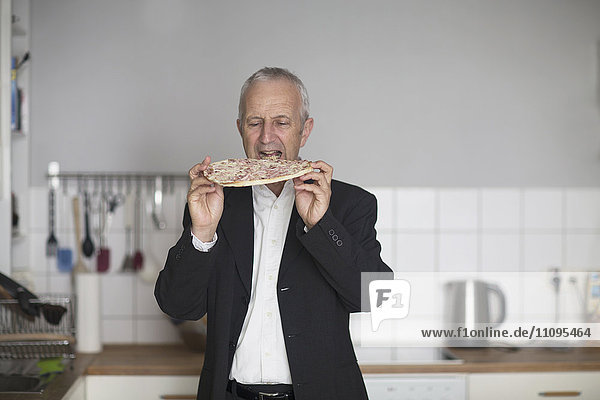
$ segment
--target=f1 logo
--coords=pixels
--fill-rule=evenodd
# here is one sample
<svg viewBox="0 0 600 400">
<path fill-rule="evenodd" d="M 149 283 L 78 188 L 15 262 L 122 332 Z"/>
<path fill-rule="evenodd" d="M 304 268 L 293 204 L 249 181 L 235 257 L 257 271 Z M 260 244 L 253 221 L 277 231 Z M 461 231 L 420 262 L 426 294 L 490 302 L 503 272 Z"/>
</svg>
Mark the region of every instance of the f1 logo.
<svg viewBox="0 0 600 400">
<path fill-rule="evenodd" d="M 410 284 L 405 280 L 374 280 L 369 283 L 369 293 L 371 312 L 372 331 L 377 331 L 382 321 L 386 319 L 401 319 L 407 317 L 409 311 L 410 299 Z"/>
</svg>

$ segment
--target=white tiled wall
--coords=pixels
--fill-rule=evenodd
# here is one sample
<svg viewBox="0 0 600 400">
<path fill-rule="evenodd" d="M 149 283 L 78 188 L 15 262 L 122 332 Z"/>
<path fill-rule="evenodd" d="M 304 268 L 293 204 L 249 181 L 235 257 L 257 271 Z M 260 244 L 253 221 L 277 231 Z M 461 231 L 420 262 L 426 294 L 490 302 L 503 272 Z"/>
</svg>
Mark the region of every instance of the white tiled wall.
<svg viewBox="0 0 600 400">
<path fill-rule="evenodd" d="M 376 228 L 383 244 L 395 243 L 394 251 L 384 250 L 384 258 L 395 271 L 476 271 L 482 273 L 490 271 L 545 271 L 551 267 L 560 267 L 564 270 L 600 270 L 600 188 L 382 188 L 366 188 L 378 197 L 379 219 Z"/>
<path fill-rule="evenodd" d="M 126 249 L 126 238 L 123 205 L 116 208 L 106 245 L 110 250 L 110 266 L 108 271 L 101 276 L 102 334 L 104 343 L 138 343 L 175 342 L 179 340 L 177 331 L 171 322 L 159 309 L 153 295 L 154 283 L 145 281 L 136 273 L 121 271 Z M 71 293 L 70 274 L 61 272 L 57 268 L 56 263 L 48 260 L 45 255 L 45 245 L 48 235 L 48 195 L 46 187 L 35 187 L 30 189 L 30 223 L 25 252 L 14 248 L 13 266 L 15 271 L 29 270 L 27 276 L 32 284 L 32 289 L 41 293 Z M 151 219 L 151 196 L 146 196 L 142 241 L 145 268 L 155 269 L 153 280 L 164 265 L 168 249 L 174 244 L 181 234 L 181 223 L 187 187 L 178 184 L 173 193 L 168 192 L 163 195 L 163 212 L 168 228 L 162 231 L 155 228 Z M 72 249 L 74 261 L 76 260 L 74 227 L 72 211 L 72 199 L 76 194 L 76 187 L 69 187 L 67 193 L 61 192 L 57 194 L 56 205 L 56 235 L 60 245 Z M 96 233 L 98 217 L 91 217 L 93 243 L 98 249 L 99 243 Z M 83 259 L 88 269 L 95 270 L 96 266 L 95 256 Z M 95 207 L 97 200 L 93 199 L 91 207 Z M 83 197 L 79 205 L 83 209 Z M 82 231 L 84 230 L 82 217 Z"/>
<path fill-rule="evenodd" d="M 550 274 L 546 280 L 534 279 L 527 273 L 545 271 L 552 267 L 559 267 L 564 271 L 587 271 L 600 270 L 600 188 L 409 188 L 375 187 L 368 189 L 378 197 L 378 237 L 382 245 L 382 259 L 397 272 L 425 272 L 442 275 L 447 273 L 476 274 L 482 279 L 492 281 L 501 279 L 502 273 L 512 272 L 513 282 L 505 283 L 509 319 L 530 316 L 553 319 L 554 305 Z M 178 341 L 177 331 L 156 305 L 153 294 L 153 284 L 142 280 L 137 274 L 120 272 L 125 252 L 125 235 L 123 210 L 121 206 L 116 211 L 108 242 L 111 253 L 111 269 L 101 279 L 103 336 L 105 343 L 141 343 Z M 30 188 L 29 227 L 26 237 L 18 240 L 13 249 L 14 270 L 30 270 L 29 278 L 36 292 L 70 292 L 70 274 L 61 273 L 45 256 L 44 248 L 48 233 L 47 191 L 45 187 Z M 174 192 L 165 194 L 163 207 L 168 229 L 161 231 L 154 228 L 148 207 L 143 222 L 143 246 L 146 264 L 161 270 L 168 250 L 177 240 L 181 232 L 181 221 L 187 187 L 181 183 Z M 57 201 L 57 236 L 61 245 L 73 248 L 75 242 L 70 204 L 76 188 L 70 188 L 69 193 L 59 195 Z M 567 320 L 581 320 L 581 303 L 576 290 L 583 290 L 583 282 L 568 283 L 565 279 L 561 296 L 561 316 Z M 439 315 L 442 295 L 432 299 L 411 302 L 415 307 L 411 312 L 428 316 Z M 85 260 L 89 268 L 95 268 L 94 259 Z"/>
</svg>

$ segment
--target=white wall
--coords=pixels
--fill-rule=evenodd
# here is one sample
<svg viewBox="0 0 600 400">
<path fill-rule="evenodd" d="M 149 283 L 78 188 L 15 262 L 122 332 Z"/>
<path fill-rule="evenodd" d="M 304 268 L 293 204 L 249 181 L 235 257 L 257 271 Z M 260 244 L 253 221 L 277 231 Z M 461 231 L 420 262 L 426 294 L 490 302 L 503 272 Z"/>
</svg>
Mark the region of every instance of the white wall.
<svg viewBox="0 0 600 400">
<path fill-rule="evenodd" d="M 560 267 L 560 323 L 584 322 L 583 313 L 586 278 L 581 273 L 575 283 L 570 281 L 575 271 L 600 271 L 600 188 L 531 188 L 367 187 L 378 199 L 377 237 L 382 246 L 382 258 L 392 269 L 408 279 L 413 289 L 410 308 L 410 320 L 442 321 L 444 300 L 443 282 L 472 277 L 499 284 L 507 297 L 507 322 L 550 322 L 554 320 L 554 293 L 549 267 Z M 126 236 L 123 206 L 116 209 L 107 243 L 110 253 L 110 268 L 101 277 L 102 338 L 105 343 L 144 343 L 173 342 L 178 340 L 178 332 L 158 307 L 153 294 L 154 284 L 142 281 L 135 273 L 122 273 L 122 264 L 126 251 Z M 69 293 L 71 289 L 70 274 L 59 271 L 55 263 L 45 258 L 45 244 L 48 232 L 47 187 L 43 185 L 30 190 L 29 242 L 18 242 L 15 253 L 24 256 L 13 260 L 13 272 L 28 271 L 29 289 L 37 293 Z M 163 208 L 167 229 L 156 231 L 147 207 L 144 212 L 142 249 L 144 256 L 144 268 L 162 269 L 168 250 L 181 235 L 181 223 L 187 188 L 182 181 L 173 192 L 165 192 Z M 77 187 L 70 186 L 67 197 L 61 190 L 57 196 L 57 237 L 61 247 L 74 249 L 76 243 L 72 220 L 71 199 L 77 192 Z M 89 269 L 96 270 L 96 255 L 83 260 Z M 93 240 L 97 247 L 97 217 L 91 219 Z M 363 350 L 358 357 L 377 356 L 382 350 Z M 354 334 L 360 331 L 360 317 L 354 316 Z M 144 190 L 142 194 L 147 204 L 152 198 Z"/>
<path fill-rule="evenodd" d="M 282 65 L 298 73 L 309 89 L 316 126 L 303 157 L 326 160 L 336 167 L 336 177 L 364 185 L 418 186 L 596 186 L 600 180 L 600 126 L 598 98 L 598 41 L 600 37 L 600 2 L 591 0 L 459 1 L 277 1 L 267 0 L 230 2 L 178 0 L 79 1 L 73 0 L 32 0 L 32 185 L 43 184 L 47 161 L 60 160 L 63 170 L 111 170 L 184 172 L 208 152 L 217 159 L 244 155 L 235 126 L 239 86 L 250 73 L 264 65 Z M 376 172 L 365 162 L 378 160 Z"/>
</svg>

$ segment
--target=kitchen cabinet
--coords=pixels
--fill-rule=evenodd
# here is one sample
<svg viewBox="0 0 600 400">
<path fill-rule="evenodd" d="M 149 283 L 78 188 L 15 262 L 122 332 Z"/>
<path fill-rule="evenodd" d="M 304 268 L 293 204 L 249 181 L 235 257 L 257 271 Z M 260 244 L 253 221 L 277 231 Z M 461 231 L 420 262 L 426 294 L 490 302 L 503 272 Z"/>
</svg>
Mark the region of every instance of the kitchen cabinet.
<svg viewBox="0 0 600 400">
<path fill-rule="evenodd" d="M 79 377 L 71 387 L 62 399 L 63 400 L 86 400 L 85 387 L 85 377 Z"/>
<path fill-rule="evenodd" d="M 600 392 L 600 372 L 575 371 L 577 372 L 544 372 L 502 373 L 468 374 L 469 400 L 476 400 L 483 399 L 488 400 L 523 400 L 551 398 L 558 399 L 597 400 Z"/>
<path fill-rule="evenodd" d="M 86 400 L 124 400 L 131 399 L 160 400 L 162 395 L 196 395 L 199 381 L 199 376 L 153 376 L 149 375 L 145 376 L 100 376 L 88 375 L 86 378 L 85 390 Z"/>
<path fill-rule="evenodd" d="M 364 374 L 363 376 L 368 395 L 370 400 L 422 399 L 437 400 L 466 400 L 466 374 Z"/>
</svg>

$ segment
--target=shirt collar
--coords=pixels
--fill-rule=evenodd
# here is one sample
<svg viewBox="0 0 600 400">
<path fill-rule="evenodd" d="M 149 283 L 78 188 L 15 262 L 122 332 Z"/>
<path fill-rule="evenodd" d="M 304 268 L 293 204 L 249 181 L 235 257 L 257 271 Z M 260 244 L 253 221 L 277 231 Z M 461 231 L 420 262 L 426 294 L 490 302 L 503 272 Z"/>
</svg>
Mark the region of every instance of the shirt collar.
<svg viewBox="0 0 600 400">
<path fill-rule="evenodd" d="M 279 196 L 275 196 L 275 194 L 265 185 L 258 185 L 252 186 L 252 191 L 255 198 L 269 199 L 273 202 L 279 198 L 283 200 L 291 196 L 293 197 L 294 190 L 293 185 L 293 180 L 290 179 L 286 181 L 282 190 Z"/>
</svg>

